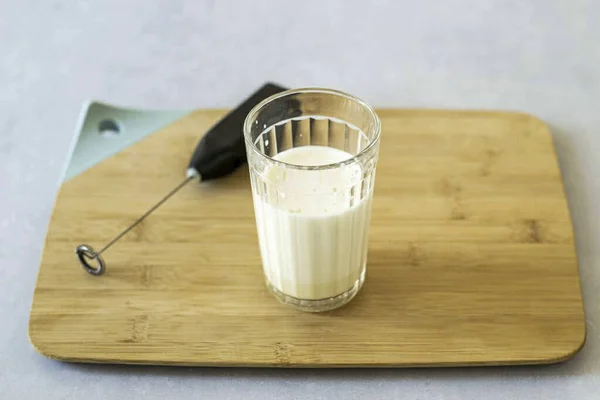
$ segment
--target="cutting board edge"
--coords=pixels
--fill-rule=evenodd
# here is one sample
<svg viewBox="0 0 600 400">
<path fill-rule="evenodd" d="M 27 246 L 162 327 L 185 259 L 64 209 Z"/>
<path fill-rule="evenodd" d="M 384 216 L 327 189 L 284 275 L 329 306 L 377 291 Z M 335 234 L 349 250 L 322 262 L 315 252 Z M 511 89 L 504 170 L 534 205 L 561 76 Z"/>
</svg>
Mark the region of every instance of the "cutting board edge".
<svg viewBox="0 0 600 400">
<path fill-rule="evenodd" d="M 30 343 L 36 352 L 49 359 L 61 362 L 79 364 L 129 365 L 152 366 L 190 367 L 259 368 L 293 368 L 306 369 L 315 368 L 319 369 L 332 368 L 350 369 L 365 368 L 379 369 L 384 368 L 417 368 L 421 369 L 430 368 L 465 367 L 512 366 L 527 366 L 559 364 L 573 359 L 583 348 L 586 342 L 586 331 L 584 326 L 581 342 L 562 354 L 550 357 L 532 357 L 528 359 L 490 359 L 483 361 L 470 361 L 426 362 L 408 362 L 382 363 L 378 362 L 370 363 L 345 364 L 327 363 L 296 363 L 258 362 L 254 363 L 186 361 L 176 361 L 143 359 L 120 359 L 108 357 L 104 358 L 99 357 L 91 358 L 70 356 L 61 352 L 44 349 L 43 345 L 36 341 L 30 328 L 28 337 Z"/>
</svg>

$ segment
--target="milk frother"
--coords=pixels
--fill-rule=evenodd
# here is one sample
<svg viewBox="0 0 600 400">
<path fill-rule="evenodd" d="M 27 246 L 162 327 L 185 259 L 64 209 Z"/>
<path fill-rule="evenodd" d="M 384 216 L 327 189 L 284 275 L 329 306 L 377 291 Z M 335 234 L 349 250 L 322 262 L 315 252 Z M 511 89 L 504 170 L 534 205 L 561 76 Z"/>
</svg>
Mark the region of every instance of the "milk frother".
<svg viewBox="0 0 600 400">
<path fill-rule="evenodd" d="M 272 83 L 267 83 L 255 92 L 236 108 L 227 114 L 202 137 L 192 154 L 186 172 L 186 177 L 166 195 L 156 203 L 141 216 L 98 251 L 94 250 L 90 245 L 82 244 L 77 247 L 75 252 L 84 270 L 93 275 L 98 276 L 104 274 L 107 265 L 101 255 L 176 193 L 191 181 L 203 182 L 219 178 L 230 174 L 243 164 L 246 160 L 246 153 L 243 132 L 243 123 L 250 110 L 261 101 L 287 89 Z M 96 266 L 92 265 L 90 261 L 96 261 Z"/>
</svg>

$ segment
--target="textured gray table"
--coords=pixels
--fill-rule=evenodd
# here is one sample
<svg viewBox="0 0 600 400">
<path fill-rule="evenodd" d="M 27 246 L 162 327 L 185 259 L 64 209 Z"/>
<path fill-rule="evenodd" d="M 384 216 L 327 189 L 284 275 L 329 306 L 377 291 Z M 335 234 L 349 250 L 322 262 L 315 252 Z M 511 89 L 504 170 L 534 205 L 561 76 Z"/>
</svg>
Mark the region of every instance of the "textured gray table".
<svg viewBox="0 0 600 400">
<path fill-rule="evenodd" d="M 62 399 L 139 398 L 341 398 L 394 397 L 430 399 L 538 399 L 598 398 L 600 390 L 600 297 L 599 271 L 600 197 L 600 3 L 587 1 L 388 1 L 314 1 L 61 1 L 0 1 L 0 399 L 58 398 Z M 81 104 L 90 97 L 122 105 L 155 108 L 232 107 L 265 80 L 274 80 L 290 86 L 330 86 L 359 95 L 377 106 L 495 108 L 528 111 L 546 120 L 553 129 L 575 227 L 588 323 L 588 340 L 583 352 L 566 364 L 544 367 L 426 370 L 326 371 L 158 368 L 69 365 L 45 359 L 34 351 L 27 339 L 28 314 L 45 233 Z"/>
</svg>

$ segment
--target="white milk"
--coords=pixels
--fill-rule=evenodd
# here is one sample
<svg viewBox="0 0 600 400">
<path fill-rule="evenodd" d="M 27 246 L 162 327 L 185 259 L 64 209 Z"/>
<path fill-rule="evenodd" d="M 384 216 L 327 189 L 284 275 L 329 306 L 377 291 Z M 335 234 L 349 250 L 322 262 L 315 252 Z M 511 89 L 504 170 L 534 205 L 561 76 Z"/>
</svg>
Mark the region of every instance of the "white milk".
<svg viewBox="0 0 600 400">
<path fill-rule="evenodd" d="M 319 171 L 298 170 L 276 165 L 270 167 L 263 175 L 261 196 L 254 191 L 254 206 L 264 272 L 269 282 L 277 289 L 287 295 L 302 299 L 326 299 L 343 293 L 354 285 L 365 269 L 371 206 L 372 190 L 361 200 L 362 169 L 355 163 L 350 165 Z M 323 165 L 341 162 L 352 157 L 349 153 L 333 148 L 321 146 L 304 146 L 283 151 L 275 156 L 276 160 L 295 165 Z M 264 199 L 265 195 L 269 199 L 267 203 Z"/>
</svg>

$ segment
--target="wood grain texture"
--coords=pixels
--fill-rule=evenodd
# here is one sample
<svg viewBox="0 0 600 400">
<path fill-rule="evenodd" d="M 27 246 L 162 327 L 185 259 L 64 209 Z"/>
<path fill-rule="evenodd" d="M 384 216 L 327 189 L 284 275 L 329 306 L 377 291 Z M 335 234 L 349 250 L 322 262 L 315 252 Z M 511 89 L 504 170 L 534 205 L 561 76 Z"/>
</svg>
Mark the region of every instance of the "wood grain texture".
<svg viewBox="0 0 600 400">
<path fill-rule="evenodd" d="M 37 350 L 48 357 L 71 361 L 192 365 L 314 367 L 487 365 L 549 363 L 565 360 L 577 352 L 585 342 L 585 324 L 571 222 L 549 131 L 541 121 L 524 113 L 408 110 L 377 110 L 384 124 L 374 201 L 366 283 L 357 297 L 346 307 L 323 314 L 303 314 L 279 304 L 266 290 L 261 269 L 247 167 L 220 181 L 186 187 L 104 255 L 108 265 L 106 275 L 95 278 L 81 270 L 73 251 L 80 242 L 99 248 L 181 180 L 190 154 L 200 135 L 225 112 L 221 110 L 201 110 L 154 134 L 62 185 L 48 231 L 30 317 L 29 338 Z"/>
</svg>

